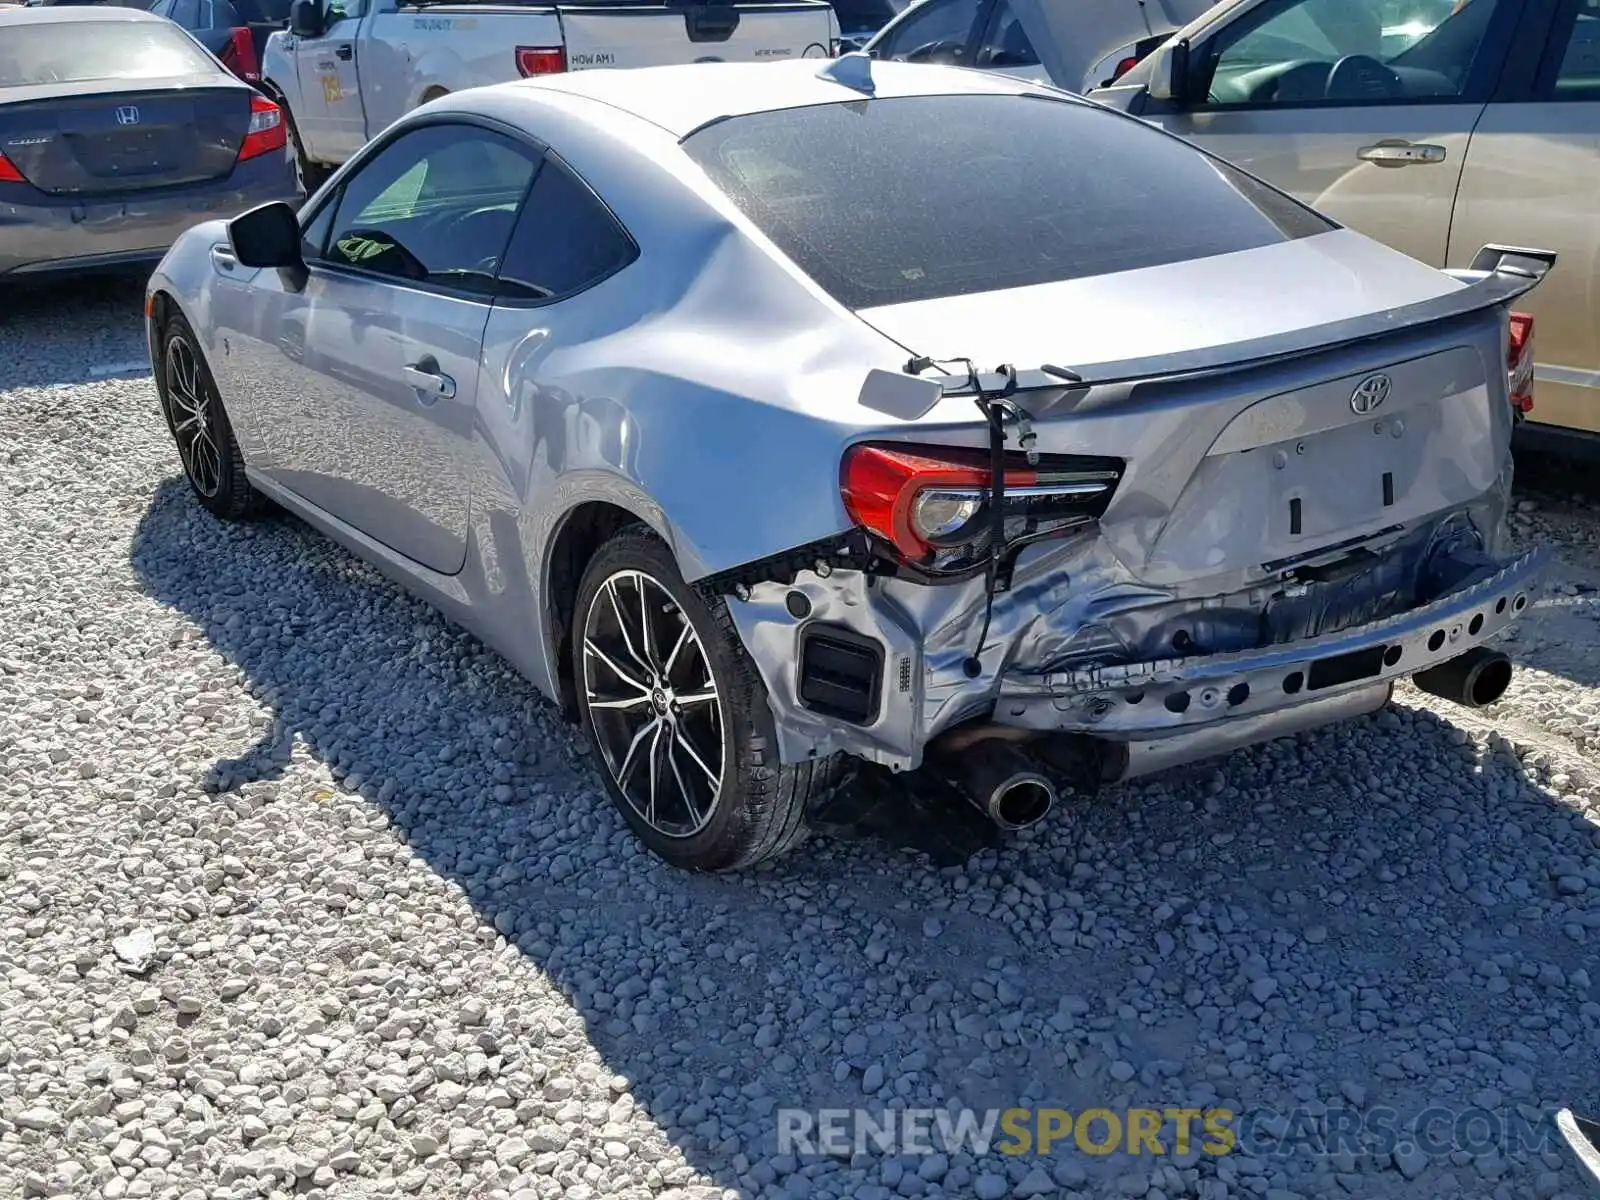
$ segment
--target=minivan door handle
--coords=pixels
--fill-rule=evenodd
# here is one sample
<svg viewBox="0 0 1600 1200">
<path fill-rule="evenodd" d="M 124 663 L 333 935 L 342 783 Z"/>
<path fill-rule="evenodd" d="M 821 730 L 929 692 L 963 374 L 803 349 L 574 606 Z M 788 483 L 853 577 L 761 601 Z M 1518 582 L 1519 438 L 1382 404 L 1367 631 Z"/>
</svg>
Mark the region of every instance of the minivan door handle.
<svg viewBox="0 0 1600 1200">
<path fill-rule="evenodd" d="M 1396 140 L 1382 142 L 1359 149 L 1356 157 L 1383 167 L 1399 167 L 1421 164 L 1437 164 L 1445 161 L 1447 157 L 1446 148 L 1440 145 L 1417 143 Z"/>
<path fill-rule="evenodd" d="M 402 377 L 405 383 L 426 398 L 423 403 L 431 403 L 439 399 L 453 399 L 456 395 L 456 383 L 451 377 L 441 372 L 437 361 L 431 355 L 403 368 Z"/>
</svg>

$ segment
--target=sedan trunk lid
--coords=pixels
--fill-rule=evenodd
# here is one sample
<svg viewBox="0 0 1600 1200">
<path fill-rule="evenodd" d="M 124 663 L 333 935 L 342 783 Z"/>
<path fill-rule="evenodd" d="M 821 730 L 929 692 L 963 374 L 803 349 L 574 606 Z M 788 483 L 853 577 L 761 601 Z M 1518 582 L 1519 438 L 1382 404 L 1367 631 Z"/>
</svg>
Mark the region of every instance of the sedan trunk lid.
<svg viewBox="0 0 1600 1200">
<path fill-rule="evenodd" d="M 225 177 L 232 171 L 250 122 L 250 92 L 242 87 L 195 87 L 171 80 L 90 82 L 8 90 L 8 103 L 0 105 L 0 151 L 32 186 L 54 195 L 99 195 L 196 183 Z"/>
</svg>

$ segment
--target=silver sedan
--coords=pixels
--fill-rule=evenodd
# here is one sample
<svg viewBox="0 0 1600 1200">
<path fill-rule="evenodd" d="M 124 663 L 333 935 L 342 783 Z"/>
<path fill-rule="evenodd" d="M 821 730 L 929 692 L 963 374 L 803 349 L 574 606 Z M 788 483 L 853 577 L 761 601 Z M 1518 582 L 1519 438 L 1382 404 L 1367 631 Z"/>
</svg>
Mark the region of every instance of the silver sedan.
<svg viewBox="0 0 1600 1200">
<path fill-rule="evenodd" d="M 1532 328 L 1508 307 L 1550 268 L 1552 255 L 1487 246 L 1472 271 L 1444 274 L 1342 228 L 1240 171 L 1136 120 L 1023 80 L 850 56 L 833 61 L 598 71 L 461 92 L 411 113 L 344 166 L 299 212 L 280 204 L 195 229 L 176 243 L 148 286 L 149 342 L 165 414 L 197 500 L 222 519 L 251 517 L 273 501 L 326 531 L 479 634 L 587 728 L 612 799 L 646 845 L 673 863 L 706 870 L 743 867 L 787 850 L 856 762 L 939 773 L 1007 829 L 1042 818 L 1063 776 L 1080 785 L 1135 775 L 1380 707 L 1401 675 L 1466 705 L 1490 703 L 1509 683 L 1510 662 L 1485 644 L 1526 606 L 1538 563 L 1502 557 L 1514 388 L 1526 386 Z"/>
</svg>

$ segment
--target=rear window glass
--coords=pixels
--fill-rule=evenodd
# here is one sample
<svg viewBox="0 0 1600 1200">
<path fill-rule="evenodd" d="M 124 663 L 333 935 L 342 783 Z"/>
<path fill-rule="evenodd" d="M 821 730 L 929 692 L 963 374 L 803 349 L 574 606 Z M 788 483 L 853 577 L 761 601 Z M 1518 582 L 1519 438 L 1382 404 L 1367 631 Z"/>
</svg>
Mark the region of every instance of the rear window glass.
<svg viewBox="0 0 1600 1200">
<path fill-rule="evenodd" d="M 744 115 L 709 125 L 685 138 L 684 149 L 776 245 L 843 305 L 856 309 L 1081 278 L 1235 252 L 1325 232 L 1337 226 L 1243 173 L 1135 121 L 1080 102 L 1016 95 L 964 95 L 874 99 Z"/>
<path fill-rule="evenodd" d="M 0 87 L 29 86 L 104 80 L 135 80 L 217 73 L 222 70 L 196 43 L 175 27 L 152 22 L 116 21 L 66 21 L 49 24 L 10 25 L 0 40 Z"/>
</svg>

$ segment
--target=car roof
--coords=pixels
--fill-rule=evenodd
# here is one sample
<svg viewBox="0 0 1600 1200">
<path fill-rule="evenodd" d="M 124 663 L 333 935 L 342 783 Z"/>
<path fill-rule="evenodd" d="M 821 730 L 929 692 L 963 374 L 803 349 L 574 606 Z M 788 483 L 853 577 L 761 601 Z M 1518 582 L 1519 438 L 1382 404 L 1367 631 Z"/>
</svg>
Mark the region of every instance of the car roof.
<svg viewBox="0 0 1600 1200">
<path fill-rule="evenodd" d="M 0 9 L 0 26 L 13 26 L 29 24 L 135 22 L 162 22 L 166 19 L 144 10 L 108 5 L 79 6 L 54 5 L 26 7 L 17 9 Z"/>
<path fill-rule="evenodd" d="M 868 93 L 824 77 L 819 73 L 837 59 L 802 59 L 760 63 L 706 63 L 621 69 L 593 69 L 505 84 L 499 88 L 555 91 L 600 102 L 658 126 L 680 138 L 715 120 L 754 113 L 879 98 L 932 95 L 1049 93 L 1066 99 L 1067 94 L 1006 75 L 934 65 L 871 61 L 870 70 L 874 90 Z"/>
</svg>

